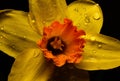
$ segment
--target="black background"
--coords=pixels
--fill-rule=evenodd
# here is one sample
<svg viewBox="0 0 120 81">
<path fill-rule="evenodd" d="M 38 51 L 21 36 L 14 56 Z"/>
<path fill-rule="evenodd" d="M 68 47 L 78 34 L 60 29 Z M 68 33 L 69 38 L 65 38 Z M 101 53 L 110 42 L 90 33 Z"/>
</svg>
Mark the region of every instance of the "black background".
<svg viewBox="0 0 120 81">
<path fill-rule="evenodd" d="M 120 40 L 120 28 L 119 30 L 120 24 L 120 8 L 119 10 L 120 5 L 118 1 L 120 0 L 93 0 L 96 2 L 100 5 L 103 11 L 104 21 L 103 26 L 101 32 L 103 34 L 116 38 Z M 90 75 L 90 77 L 91 81 L 120 81 L 120 67 L 117 68 L 109 70 L 104 70 L 106 71 L 101 70 L 97 71 L 89 71 Z M 0 52 L 1 53 L 0 56 L 0 81 L 7 81 L 7 77 L 8 75 L 13 62 L 14 62 L 14 58 L 10 57 L 6 55 L 2 52 Z M 29 11 L 28 6 L 28 0 L 0 0 L 0 9 L 14 9 L 26 11 Z M 68 4 L 73 1 L 75 0 L 67 0 Z"/>
</svg>

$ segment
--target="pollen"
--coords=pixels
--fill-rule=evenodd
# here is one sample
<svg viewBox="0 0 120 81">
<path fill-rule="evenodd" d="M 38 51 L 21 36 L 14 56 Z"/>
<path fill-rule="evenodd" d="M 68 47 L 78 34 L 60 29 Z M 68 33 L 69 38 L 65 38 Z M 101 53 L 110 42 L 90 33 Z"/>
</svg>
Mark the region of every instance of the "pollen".
<svg viewBox="0 0 120 81">
<path fill-rule="evenodd" d="M 53 37 L 49 39 L 47 45 L 47 49 L 53 53 L 55 55 L 59 55 L 57 54 L 63 53 L 66 47 L 65 43 L 60 37 L 56 36 L 57 37 Z"/>
<path fill-rule="evenodd" d="M 62 51 L 63 51 L 63 48 L 61 47 L 64 47 L 64 44 L 63 44 L 61 39 L 57 37 L 55 37 L 54 42 L 53 40 L 50 44 L 54 49 L 58 49 Z"/>
</svg>

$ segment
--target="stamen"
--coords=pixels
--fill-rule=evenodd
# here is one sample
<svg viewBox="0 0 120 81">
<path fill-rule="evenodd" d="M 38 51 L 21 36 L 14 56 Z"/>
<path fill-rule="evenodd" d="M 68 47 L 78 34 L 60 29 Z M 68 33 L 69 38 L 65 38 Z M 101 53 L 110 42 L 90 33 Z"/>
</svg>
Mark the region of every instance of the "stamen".
<svg viewBox="0 0 120 81">
<path fill-rule="evenodd" d="M 54 41 L 49 44 L 55 49 L 58 49 L 62 51 L 63 51 L 62 47 L 64 47 L 64 44 L 62 44 L 62 40 L 60 38 L 56 37 L 55 37 Z"/>
<path fill-rule="evenodd" d="M 63 40 L 58 37 L 52 37 L 54 38 L 50 38 L 48 41 L 47 48 L 50 52 L 51 50 L 53 54 L 56 55 L 62 53 L 65 49 L 65 44 Z"/>
</svg>

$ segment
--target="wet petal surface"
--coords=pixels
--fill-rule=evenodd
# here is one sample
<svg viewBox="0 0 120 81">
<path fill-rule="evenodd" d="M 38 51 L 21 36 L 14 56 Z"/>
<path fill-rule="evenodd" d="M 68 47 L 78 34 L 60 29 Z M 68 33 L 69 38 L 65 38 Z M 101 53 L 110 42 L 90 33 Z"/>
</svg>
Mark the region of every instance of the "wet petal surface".
<svg viewBox="0 0 120 81">
<path fill-rule="evenodd" d="M 28 22 L 27 14 L 29 13 L 21 11 L 13 10 L 1 10 L 0 13 L 0 50 L 13 57 L 15 57 L 22 51 L 27 48 L 36 47 L 37 47 L 36 41 L 39 39 L 40 39 L 40 35 L 38 34 L 34 31 L 33 30 L 30 26 Z"/>
<path fill-rule="evenodd" d="M 98 36 L 97 34 L 93 36 L 86 37 L 86 41 L 87 39 L 86 44 L 84 49 L 83 60 L 82 59 L 81 63 L 77 64 L 76 67 L 86 70 L 103 70 L 110 69 L 120 66 L 120 41 L 114 38 L 107 36 L 99 34 Z"/>
</svg>

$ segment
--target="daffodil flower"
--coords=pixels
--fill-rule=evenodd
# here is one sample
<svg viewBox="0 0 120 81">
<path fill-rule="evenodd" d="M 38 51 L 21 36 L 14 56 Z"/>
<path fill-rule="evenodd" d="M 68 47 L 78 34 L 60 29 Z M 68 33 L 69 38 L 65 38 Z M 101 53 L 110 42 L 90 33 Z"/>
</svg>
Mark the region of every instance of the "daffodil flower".
<svg viewBox="0 0 120 81">
<path fill-rule="evenodd" d="M 99 33 L 103 23 L 103 16 L 102 11 L 99 5 L 100 4 L 98 4 L 91 0 L 79 0 L 75 1 L 68 5 L 66 4 L 65 0 L 29 0 L 29 12 L 20 11 L 18 10 L 14 10 L 10 9 L 0 10 L 0 50 L 9 55 L 15 58 L 15 62 L 14 62 L 10 73 L 8 77 L 8 81 L 74 81 L 72 80 L 79 81 L 89 81 L 89 76 L 87 72 L 87 71 L 92 70 L 102 70 L 111 69 L 120 66 L 120 41 L 116 39 Z"/>
<path fill-rule="evenodd" d="M 50 60 L 51 58 L 57 67 L 58 65 L 59 67 L 63 66 L 66 62 L 69 63 L 79 63 L 82 57 L 83 49 L 82 50 L 83 46 L 84 48 L 85 40 L 81 37 L 85 35 L 85 32 L 82 30 L 77 31 L 77 27 L 76 27 L 72 25 L 72 21 L 68 19 L 65 19 L 64 22 L 64 24 L 60 24 L 59 22 L 55 22 L 49 27 L 44 28 L 43 35 L 42 41 L 41 39 L 38 43 L 38 44 L 41 49 L 42 50 L 45 57 Z"/>
</svg>

